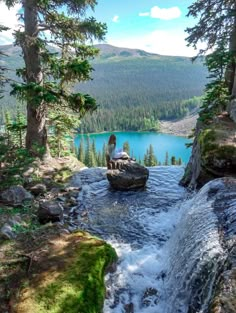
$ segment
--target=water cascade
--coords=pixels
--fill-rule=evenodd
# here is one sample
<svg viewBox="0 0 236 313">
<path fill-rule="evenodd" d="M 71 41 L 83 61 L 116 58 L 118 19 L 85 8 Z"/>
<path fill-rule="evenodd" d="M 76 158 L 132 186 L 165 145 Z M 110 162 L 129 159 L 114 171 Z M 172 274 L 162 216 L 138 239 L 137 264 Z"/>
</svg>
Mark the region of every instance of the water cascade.
<svg viewBox="0 0 236 313">
<path fill-rule="evenodd" d="M 104 313 L 179 313 L 206 312 L 209 301 L 217 274 L 225 259 L 225 255 L 218 232 L 218 218 L 215 212 L 215 197 L 211 190 L 220 190 L 222 183 L 219 179 L 208 184 L 197 194 L 189 193 L 177 183 L 183 174 L 183 168 L 175 166 L 165 167 L 158 167 L 150 168 L 150 176 L 146 190 L 123 192 L 111 190 L 106 179 L 106 170 L 101 168 L 81 170 L 74 178 L 74 184 L 81 185 L 81 191 L 79 195 L 80 205 L 72 209 L 70 222 L 72 228 L 81 228 L 101 237 L 110 242 L 115 248 L 119 257 L 116 272 L 106 275 L 107 295 L 104 307 Z"/>
</svg>

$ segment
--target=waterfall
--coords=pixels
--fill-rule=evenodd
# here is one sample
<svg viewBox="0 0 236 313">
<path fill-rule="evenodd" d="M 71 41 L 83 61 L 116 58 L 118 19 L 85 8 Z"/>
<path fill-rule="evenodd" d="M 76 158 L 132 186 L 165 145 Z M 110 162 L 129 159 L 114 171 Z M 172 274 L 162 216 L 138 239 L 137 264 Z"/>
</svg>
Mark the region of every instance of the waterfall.
<svg viewBox="0 0 236 313">
<path fill-rule="evenodd" d="M 219 231 L 219 220 L 227 206 L 231 209 L 227 212 L 227 223 L 236 223 L 236 193 L 226 191 L 229 189 L 224 180 L 219 179 L 206 184 L 198 193 L 192 194 L 177 184 L 184 172 L 182 167 L 174 166 L 170 167 L 158 167 L 150 168 L 150 176 L 146 190 L 125 192 L 115 191 L 110 188 L 105 175 L 105 169 L 88 169 L 80 172 L 75 179 L 82 187 L 79 197 L 80 205 L 73 210 L 73 226 L 87 230 L 96 235 L 100 236 L 112 244 L 118 253 L 119 259 L 116 272 L 106 275 L 107 295 L 104 307 L 104 313 L 203 313 L 207 312 L 208 305 L 218 276 L 226 257 Z M 228 224 L 228 233 L 236 233 L 230 228 Z M 231 203 L 227 202 L 230 197 Z M 225 214 L 223 218 L 226 221 Z M 221 206 L 217 207 L 220 202 Z"/>
</svg>

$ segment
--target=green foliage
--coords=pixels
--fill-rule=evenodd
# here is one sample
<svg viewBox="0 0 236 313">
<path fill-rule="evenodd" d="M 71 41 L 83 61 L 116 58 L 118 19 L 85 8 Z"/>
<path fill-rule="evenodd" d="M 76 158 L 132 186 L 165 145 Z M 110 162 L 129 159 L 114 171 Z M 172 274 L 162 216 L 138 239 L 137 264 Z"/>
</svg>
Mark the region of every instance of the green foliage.
<svg viewBox="0 0 236 313">
<path fill-rule="evenodd" d="M 0 136 L 0 189 L 13 185 L 19 184 L 23 183 L 22 174 L 26 169 L 34 160 L 27 149 L 25 149 L 23 139 L 26 127 L 25 122 L 25 118 L 18 110 L 15 119 L 12 119 L 10 115 L 6 113 L 5 121 L 6 119 L 5 129 L 5 133 Z"/>
<path fill-rule="evenodd" d="M 91 77 L 92 67 L 88 60 L 97 55 L 98 50 L 92 47 L 87 47 L 86 44 L 91 39 L 103 40 L 106 32 L 106 25 L 102 23 L 97 22 L 94 17 L 85 17 L 85 12 L 88 8 L 93 9 L 96 4 L 96 0 L 87 0 L 79 1 L 75 0 L 67 1 L 37 1 L 33 2 L 23 0 L 18 2 L 22 5 L 22 20 L 25 27 L 15 31 L 16 44 L 22 47 L 25 64 L 25 68 L 17 70 L 16 74 L 22 77 L 23 83 L 16 83 L 12 84 L 13 88 L 11 94 L 15 96 L 22 101 L 27 101 L 28 126 L 27 129 L 27 148 L 34 153 L 37 153 L 33 149 L 33 144 L 44 146 L 46 153 L 47 143 L 46 136 L 42 137 L 42 131 L 46 134 L 45 120 L 48 108 L 62 111 L 66 108 L 78 113 L 78 117 L 82 117 L 86 112 L 95 110 L 97 106 L 94 98 L 86 94 L 70 91 L 67 85 L 89 80 Z M 9 7 L 13 6 L 15 2 L 6 0 L 5 2 Z M 57 51 L 55 53 L 50 51 L 49 44 L 53 45 Z M 65 122 L 60 115 L 60 122 Z M 32 66 L 32 57 L 34 60 L 34 66 Z M 60 11 L 63 6 L 63 12 Z M 49 33 L 45 35 L 46 30 Z"/>
<path fill-rule="evenodd" d="M 155 156 L 153 147 L 150 143 L 150 145 L 144 157 L 144 165 L 146 166 L 150 166 L 150 167 L 158 165 L 158 161 L 156 157 Z"/>
<path fill-rule="evenodd" d="M 85 94 L 91 94 L 96 100 L 98 107 L 97 111 L 89 110 L 94 113 L 85 115 L 81 122 L 80 130 L 85 133 L 118 130 L 154 130 L 158 129 L 158 121 L 161 119 L 173 119 L 182 117 L 186 114 L 195 110 L 201 105 L 201 98 L 196 96 L 202 96 L 204 85 L 206 81 L 207 72 L 200 61 L 196 62 L 192 64 L 189 58 L 148 55 L 142 58 L 133 56 L 128 58 L 126 57 L 113 58 L 109 57 L 104 61 L 103 57 L 106 52 L 102 52 L 101 57 L 94 60 L 92 64 L 95 70 L 92 74 L 93 80 L 85 83 L 75 84 L 71 91 Z M 20 64 L 22 62 L 16 50 L 10 49 L 14 51 L 8 58 L 12 68 L 16 68 L 16 64 Z M 4 100 L 0 101 L 2 110 L 6 110 L 6 106 L 15 110 L 15 102 L 6 94 Z M 50 52 L 58 55 L 58 51 L 54 48 L 50 47 Z M 58 104 L 58 110 L 62 110 L 62 106 Z M 51 88 L 51 95 L 55 87 Z M 7 53 L 8 49 L 3 50 Z"/>
<path fill-rule="evenodd" d="M 79 126 L 80 122 L 77 116 L 67 111 L 63 112 L 59 111 L 51 110 L 49 114 L 49 121 L 51 132 L 49 139 L 49 143 L 50 149 L 52 156 L 62 157 L 67 156 L 73 153 L 72 148 L 73 150 L 73 144 L 71 144 L 72 138 L 74 137 L 75 129 Z"/>
<path fill-rule="evenodd" d="M 127 140 L 125 143 L 124 141 L 123 147 L 123 151 L 127 153 L 129 156 L 130 154 L 130 146 Z"/>
<path fill-rule="evenodd" d="M 206 93 L 203 99 L 203 103 L 201 107 L 201 110 L 199 114 L 199 120 L 206 123 L 207 122 L 213 120 L 214 116 L 227 109 L 226 108 L 227 104 L 229 100 L 229 90 L 228 85 L 225 79 L 225 73 L 228 66 L 231 61 L 231 54 L 226 51 L 224 47 L 220 47 L 211 54 L 206 57 L 206 64 L 210 73 L 209 77 L 211 80 L 206 86 Z"/>
<path fill-rule="evenodd" d="M 78 160 L 80 160 L 83 164 L 85 161 L 85 154 L 84 145 L 84 141 L 85 140 L 81 139 L 79 148 L 78 153 Z"/>
<path fill-rule="evenodd" d="M 96 167 L 97 165 L 97 160 L 96 151 L 96 147 L 94 150 L 94 148 L 90 141 L 89 137 L 87 138 L 86 147 L 85 158 L 84 162 L 86 166 L 91 167 Z"/>
<path fill-rule="evenodd" d="M 176 165 L 177 161 L 176 163 L 176 159 L 175 156 L 172 156 L 171 159 L 171 165 Z"/>
<path fill-rule="evenodd" d="M 167 166 L 169 165 L 169 156 L 168 152 L 166 152 L 165 157 L 164 165 Z"/>
</svg>

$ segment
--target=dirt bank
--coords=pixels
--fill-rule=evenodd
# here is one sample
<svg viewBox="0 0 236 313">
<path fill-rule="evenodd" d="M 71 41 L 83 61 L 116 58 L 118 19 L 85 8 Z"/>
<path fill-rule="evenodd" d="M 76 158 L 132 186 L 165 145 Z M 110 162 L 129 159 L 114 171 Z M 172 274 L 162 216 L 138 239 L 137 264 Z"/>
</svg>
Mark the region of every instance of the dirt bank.
<svg viewBox="0 0 236 313">
<path fill-rule="evenodd" d="M 168 134 L 172 134 L 178 136 L 182 136 L 186 137 L 190 135 L 192 131 L 193 128 L 195 128 L 198 115 L 196 114 L 192 114 L 194 115 L 190 115 L 182 119 L 170 121 L 160 121 L 160 132 Z"/>
</svg>

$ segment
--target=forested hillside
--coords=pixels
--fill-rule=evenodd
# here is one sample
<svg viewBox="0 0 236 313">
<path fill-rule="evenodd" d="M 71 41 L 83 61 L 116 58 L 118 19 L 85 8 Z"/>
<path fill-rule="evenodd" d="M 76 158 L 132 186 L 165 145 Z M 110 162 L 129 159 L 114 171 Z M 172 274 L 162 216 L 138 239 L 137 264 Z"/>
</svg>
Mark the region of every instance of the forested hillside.
<svg viewBox="0 0 236 313">
<path fill-rule="evenodd" d="M 190 58 L 183 57 L 163 56 L 152 54 L 139 50 L 113 47 L 104 44 L 98 46 L 101 50 L 100 56 L 92 62 L 94 69 L 92 81 L 80 84 L 75 86 L 76 91 L 81 91 L 90 94 L 96 98 L 99 106 L 97 112 L 87 116 L 82 122 L 80 130 L 86 132 L 95 132 L 107 130 L 154 130 L 158 129 L 158 119 L 171 119 L 184 116 L 187 112 L 199 105 L 200 98 L 194 98 L 202 95 L 206 80 L 207 72 L 201 61 L 192 63 Z M 20 67 L 22 63 L 19 49 L 12 46 L 1 47 L 3 52 L 10 56 L 4 60 L 11 70 Z M 15 110 L 16 100 L 8 95 L 0 101 L 2 114 L 7 110 Z M 8 72 L 12 78 L 15 78 L 13 71 Z"/>
</svg>

